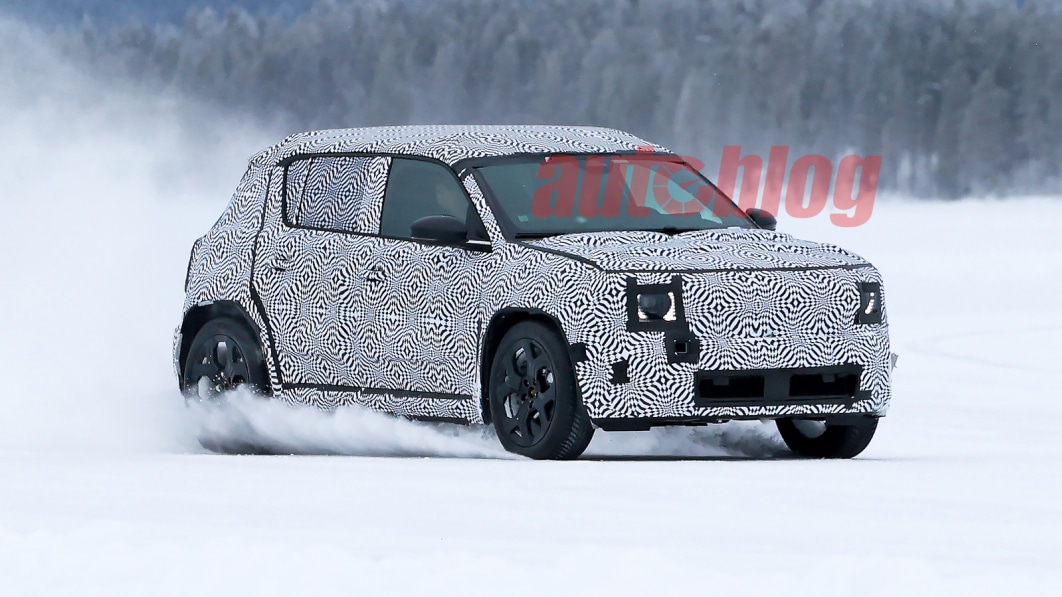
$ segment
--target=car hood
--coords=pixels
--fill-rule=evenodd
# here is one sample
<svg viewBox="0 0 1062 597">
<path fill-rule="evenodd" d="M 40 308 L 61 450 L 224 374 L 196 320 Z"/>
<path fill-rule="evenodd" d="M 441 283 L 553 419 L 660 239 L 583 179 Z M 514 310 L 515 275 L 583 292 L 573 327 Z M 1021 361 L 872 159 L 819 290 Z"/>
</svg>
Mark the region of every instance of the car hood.
<svg viewBox="0 0 1062 597">
<path fill-rule="evenodd" d="M 820 268 L 861 266 L 869 265 L 864 259 L 837 246 L 801 240 L 784 233 L 757 229 L 728 228 L 716 230 L 692 231 L 674 235 L 648 231 L 579 233 L 526 241 L 526 245 L 592 263 L 608 271 L 683 271 Z"/>
</svg>

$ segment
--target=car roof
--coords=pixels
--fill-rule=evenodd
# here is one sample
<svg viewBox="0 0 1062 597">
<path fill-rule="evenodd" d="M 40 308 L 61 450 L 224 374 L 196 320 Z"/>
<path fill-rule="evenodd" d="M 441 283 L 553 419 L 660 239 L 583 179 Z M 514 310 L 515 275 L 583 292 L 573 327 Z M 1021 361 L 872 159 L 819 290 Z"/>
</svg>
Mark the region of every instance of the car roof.
<svg viewBox="0 0 1062 597">
<path fill-rule="evenodd" d="M 547 125 L 419 125 L 321 130 L 295 134 L 252 158 L 252 163 L 262 166 L 277 163 L 296 155 L 331 153 L 372 153 L 405 154 L 436 159 L 451 165 L 465 159 L 526 154 L 559 153 L 612 153 L 636 151 L 670 152 L 665 148 L 619 130 L 599 127 Z"/>
</svg>

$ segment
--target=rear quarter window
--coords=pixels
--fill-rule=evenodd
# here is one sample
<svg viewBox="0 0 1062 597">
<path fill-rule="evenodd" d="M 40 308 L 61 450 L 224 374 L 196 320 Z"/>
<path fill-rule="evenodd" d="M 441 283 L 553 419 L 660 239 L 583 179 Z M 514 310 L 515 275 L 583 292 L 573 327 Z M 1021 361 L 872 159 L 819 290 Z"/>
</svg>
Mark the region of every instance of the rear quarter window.
<svg viewBox="0 0 1062 597">
<path fill-rule="evenodd" d="M 287 167 L 285 195 L 285 219 L 289 224 L 300 227 L 340 232 L 375 233 L 387 177 L 389 159 L 381 157 L 329 157 L 325 156 L 295 161 Z"/>
</svg>

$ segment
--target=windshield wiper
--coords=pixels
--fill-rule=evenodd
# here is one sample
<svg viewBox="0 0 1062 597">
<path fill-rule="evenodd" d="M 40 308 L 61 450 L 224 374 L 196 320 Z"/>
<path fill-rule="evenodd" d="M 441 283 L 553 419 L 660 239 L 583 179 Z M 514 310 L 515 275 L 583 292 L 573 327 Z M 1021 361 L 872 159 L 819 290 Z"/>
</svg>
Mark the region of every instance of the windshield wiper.
<svg viewBox="0 0 1062 597">
<path fill-rule="evenodd" d="M 561 235 L 570 233 L 564 232 L 545 232 L 539 231 L 537 232 L 517 232 L 514 236 L 518 239 L 538 239 Z"/>
<path fill-rule="evenodd" d="M 673 226 L 662 226 L 664 227 L 642 230 L 649 232 L 657 232 L 673 236 L 681 233 L 706 230 L 703 228 L 681 228 Z"/>
<path fill-rule="evenodd" d="M 536 239 L 573 234 L 584 234 L 607 233 L 616 232 L 620 233 L 627 232 L 653 232 L 666 234 L 671 236 L 687 232 L 710 230 L 709 228 L 681 228 L 673 226 L 665 226 L 657 228 L 610 230 L 555 231 L 553 232 L 539 231 L 526 231 L 514 233 L 515 238 L 520 239 Z"/>
</svg>

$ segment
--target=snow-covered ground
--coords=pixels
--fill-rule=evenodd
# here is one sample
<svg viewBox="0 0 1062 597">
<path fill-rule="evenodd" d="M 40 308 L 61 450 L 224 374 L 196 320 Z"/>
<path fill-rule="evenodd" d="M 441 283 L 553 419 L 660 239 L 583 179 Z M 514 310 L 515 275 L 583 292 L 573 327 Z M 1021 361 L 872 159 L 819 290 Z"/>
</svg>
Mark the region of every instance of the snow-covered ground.
<svg viewBox="0 0 1062 597">
<path fill-rule="evenodd" d="M 584 460 L 538 463 L 507 457 L 484 430 L 415 424 L 365 412 L 317 413 L 236 403 L 224 411 L 184 409 L 170 367 L 170 333 L 177 322 L 188 247 L 219 214 L 249 154 L 276 137 L 166 97 L 145 98 L 126 88 L 97 86 L 22 40 L 21 53 L 0 53 L 0 95 L 0 193 L 4 225 L 0 239 L 0 595 L 283 595 L 412 594 L 451 595 L 635 594 L 938 595 L 1062 595 L 1062 391 L 1062 321 L 1058 314 L 1062 274 L 1062 198 L 946 203 L 881 200 L 867 226 L 839 230 L 826 220 L 781 220 L 781 230 L 845 245 L 870 258 L 884 272 L 895 351 L 901 354 L 892 408 L 869 449 L 857 460 L 836 462 L 788 460 L 770 425 L 746 424 L 597 436 Z M 200 428 L 212 433 L 254 433 L 292 451 L 327 455 L 250 457 L 209 455 L 194 440 Z M 20 34 L 0 23 L 6 44 Z"/>
</svg>

